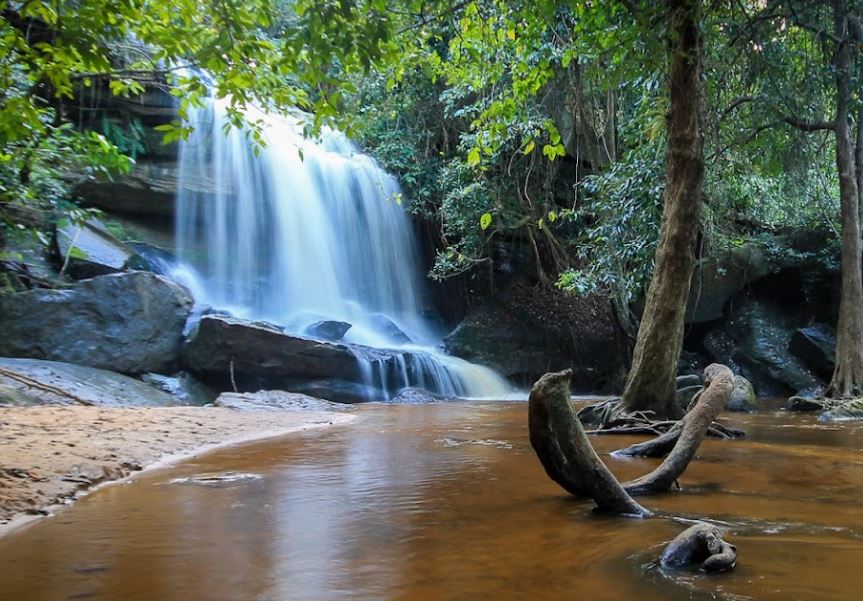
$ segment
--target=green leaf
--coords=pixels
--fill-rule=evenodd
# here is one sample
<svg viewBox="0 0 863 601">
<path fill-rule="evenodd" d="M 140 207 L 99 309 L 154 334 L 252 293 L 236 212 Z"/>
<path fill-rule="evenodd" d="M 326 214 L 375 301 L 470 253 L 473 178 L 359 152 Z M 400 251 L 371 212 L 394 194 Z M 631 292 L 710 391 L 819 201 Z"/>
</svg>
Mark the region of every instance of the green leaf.
<svg viewBox="0 0 863 601">
<path fill-rule="evenodd" d="M 487 212 L 481 216 L 480 221 L 480 226 L 483 231 L 487 229 L 491 225 L 493 217 L 492 217 L 491 213 Z"/>
<path fill-rule="evenodd" d="M 526 146 L 523 152 L 525 155 L 529 154 L 534 150 L 536 145 L 535 141 L 531 140 Z"/>
</svg>

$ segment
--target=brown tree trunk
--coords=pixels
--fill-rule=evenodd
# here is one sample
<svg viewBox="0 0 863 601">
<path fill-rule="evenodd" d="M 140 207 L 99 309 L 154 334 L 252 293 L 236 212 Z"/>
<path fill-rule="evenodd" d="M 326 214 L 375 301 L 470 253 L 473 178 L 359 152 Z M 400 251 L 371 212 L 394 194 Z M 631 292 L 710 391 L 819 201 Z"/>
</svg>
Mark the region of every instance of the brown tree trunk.
<svg viewBox="0 0 863 601">
<path fill-rule="evenodd" d="M 861 262 L 861 239 L 859 202 L 856 167 L 853 155 L 849 124 L 850 78 L 850 53 L 849 49 L 847 5 L 846 0 L 833 0 L 835 35 L 837 39 L 836 64 L 837 107 L 835 120 L 837 169 L 839 175 L 842 249 L 841 254 L 841 294 L 837 332 L 836 366 L 827 394 L 834 398 L 849 398 L 859 395 L 863 389 L 863 266 Z"/>
<path fill-rule="evenodd" d="M 680 412 L 675 400 L 675 377 L 683 340 L 685 311 L 695 259 L 695 242 L 699 225 L 704 165 L 702 123 L 702 99 L 699 20 L 701 0 L 667 0 L 670 13 L 669 51 L 671 64 L 666 185 L 660 243 L 657 251 L 653 276 L 647 295 L 646 305 L 636 341 L 632 365 L 624 391 L 621 407 L 623 411 L 653 410 L 658 416 L 677 416 Z"/>
</svg>

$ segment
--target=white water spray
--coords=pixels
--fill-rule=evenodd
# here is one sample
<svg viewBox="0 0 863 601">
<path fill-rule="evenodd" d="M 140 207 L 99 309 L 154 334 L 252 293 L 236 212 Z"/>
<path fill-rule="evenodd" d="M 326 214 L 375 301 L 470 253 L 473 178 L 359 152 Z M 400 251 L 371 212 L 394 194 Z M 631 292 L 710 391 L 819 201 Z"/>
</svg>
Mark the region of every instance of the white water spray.
<svg viewBox="0 0 863 601">
<path fill-rule="evenodd" d="M 399 183 L 339 132 L 324 130 L 319 143 L 303 137 L 301 121 L 250 109 L 246 118 L 263 123 L 264 146 L 257 157 L 245 131 L 226 127 L 228 100 L 216 100 L 190 115 L 195 132 L 180 145 L 180 179 L 177 202 L 176 230 L 179 259 L 195 271 L 185 275 L 198 300 L 245 318 L 265 320 L 284 326 L 286 331 L 300 336 L 315 322 L 330 320 L 351 323 L 344 342 L 397 350 L 390 364 L 371 361 L 356 353 L 367 384 L 389 396 L 410 385 L 449 395 L 499 398 L 509 393 L 509 386 L 491 370 L 436 351 L 441 339 L 423 316 L 423 286 L 420 257 L 411 223 L 401 205 Z"/>
</svg>

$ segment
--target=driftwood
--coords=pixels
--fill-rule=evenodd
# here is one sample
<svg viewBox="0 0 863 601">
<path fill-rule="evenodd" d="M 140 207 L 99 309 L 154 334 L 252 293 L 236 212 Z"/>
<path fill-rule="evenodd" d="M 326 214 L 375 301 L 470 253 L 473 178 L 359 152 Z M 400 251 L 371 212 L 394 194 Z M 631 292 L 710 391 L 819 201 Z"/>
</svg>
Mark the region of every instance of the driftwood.
<svg viewBox="0 0 863 601">
<path fill-rule="evenodd" d="M 697 403 L 679 423 L 677 431 L 660 442 L 665 447 L 672 444 L 667 458 L 654 470 L 641 478 L 621 484 L 599 458 L 589 441 L 580 421 L 572 410 L 569 391 L 571 370 L 546 374 L 534 385 L 529 397 L 529 427 L 531 443 L 549 477 L 573 495 L 591 497 L 600 509 L 617 513 L 645 516 L 651 513 L 633 500 L 633 496 L 658 494 L 669 490 L 683 473 L 695 454 L 717 414 L 721 411 L 733 391 L 733 373 L 725 366 L 714 364 L 705 369 L 704 377 L 706 386 Z"/>
<path fill-rule="evenodd" d="M 699 522 L 682 532 L 666 547 L 661 556 L 660 563 L 667 567 L 688 567 L 694 565 L 699 565 L 701 570 L 711 573 L 727 572 L 736 566 L 736 547 L 723 539 L 722 534 L 718 527 L 704 522 Z"/>
</svg>

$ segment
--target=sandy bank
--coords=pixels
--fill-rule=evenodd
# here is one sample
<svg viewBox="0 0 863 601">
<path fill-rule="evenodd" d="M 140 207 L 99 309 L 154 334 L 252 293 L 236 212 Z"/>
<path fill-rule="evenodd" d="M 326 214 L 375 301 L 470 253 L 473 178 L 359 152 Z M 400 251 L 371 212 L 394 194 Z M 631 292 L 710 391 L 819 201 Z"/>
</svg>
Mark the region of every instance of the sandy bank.
<svg viewBox="0 0 863 601">
<path fill-rule="evenodd" d="M 345 423 L 355 418 L 353 414 L 330 411 L 240 412 L 229 409 L 209 407 L 101 408 L 86 406 L 40 406 L 23 408 L 0 408 L 0 536 L 32 516 L 48 515 L 54 505 L 71 503 L 79 494 L 101 483 L 120 479 L 144 468 L 167 463 L 222 446 L 334 424 Z"/>
</svg>

